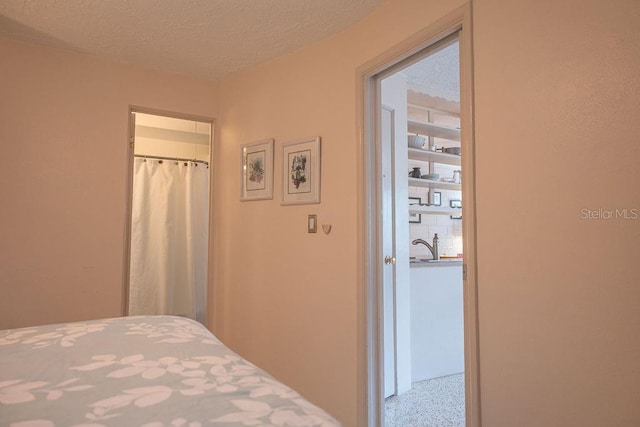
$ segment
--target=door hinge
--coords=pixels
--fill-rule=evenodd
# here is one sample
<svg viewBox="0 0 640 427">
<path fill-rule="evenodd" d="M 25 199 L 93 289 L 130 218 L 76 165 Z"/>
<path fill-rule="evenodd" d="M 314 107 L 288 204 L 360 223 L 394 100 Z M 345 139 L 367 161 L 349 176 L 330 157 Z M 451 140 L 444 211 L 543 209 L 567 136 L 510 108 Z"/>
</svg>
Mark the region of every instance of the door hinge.
<svg viewBox="0 0 640 427">
<path fill-rule="evenodd" d="M 464 262 L 462 271 L 463 275 L 463 280 L 467 280 L 467 264 L 465 263 Z"/>
</svg>

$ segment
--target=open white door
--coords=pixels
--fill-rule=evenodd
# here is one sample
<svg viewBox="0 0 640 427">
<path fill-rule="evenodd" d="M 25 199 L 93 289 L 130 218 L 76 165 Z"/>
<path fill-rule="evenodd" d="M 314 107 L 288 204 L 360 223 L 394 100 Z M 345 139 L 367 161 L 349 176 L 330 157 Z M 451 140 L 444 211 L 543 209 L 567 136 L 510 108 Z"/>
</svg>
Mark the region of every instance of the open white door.
<svg viewBox="0 0 640 427">
<path fill-rule="evenodd" d="M 395 255 L 393 233 L 393 226 L 387 226 L 382 229 L 383 251 L 385 258 L 385 265 L 383 271 L 383 298 L 384 308 L 383 313 L 384 361 L 384 398 L 396 394 L 396 370 L 395 315 Z M 383 162 L 382 169 L 382 216 L 385 223 L 393 224 L 393 176 L 391 162 Z M 383 157 L 390 156 L 393 143 L 393 112 L 390 108 L 381 107 L 381 137 Z"/>
<path fill-rule="evenodd" d="M 382 206 L 382 248 L 385 261 L 382 278 L 384 353 L 384 397 L 405 392 L 411 388 L 410 308 L 408 202 L 407 165 L 407 118 L 406 81 L 399 76 L 393 76 L 380 81 L 380 120 L 382 188 L 381 202 Z"/>
</svg>

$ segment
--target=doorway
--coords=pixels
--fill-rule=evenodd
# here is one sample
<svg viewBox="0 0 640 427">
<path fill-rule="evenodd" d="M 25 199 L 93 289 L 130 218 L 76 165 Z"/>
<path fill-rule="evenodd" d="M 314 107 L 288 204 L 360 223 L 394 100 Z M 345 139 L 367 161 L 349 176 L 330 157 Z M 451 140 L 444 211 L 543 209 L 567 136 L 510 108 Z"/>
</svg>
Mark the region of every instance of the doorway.
<svg viewBox="0 0 640 427">
<path fill-rule="evenodd" d="M 470 7 L 464 6 L 362 68 L 363 194 L 361 214 L 363 218 L 363 286 L 361 290 L 363 319 L 361 358 L 364 367 L 362 386 L 364 400 L 361 413 L 362 425 L 383 426 L 385 398 L 391 391 L 401 395 L 412 387 L 412 344 L 416 342 L 410 329 L 416 320 L 409 309 L 402 309 L 402 299 L 409 308 L 416 298 L 410 285 L 415 268 L 409 266 L 410 257 L 422 262 L 435 258 L 431 265 L 453 262 L 457 265 L 456 322 L 458 326 L 456 365 L 463 370 L 458 375 L 458 387 L 463 389 L 465 419 L 460 423 L 470 426 L 479 425 L 477 322 L 475 247 L 474 161 L 472 117 Z M 410 68 L 431 55 L 454 45 L 458 48 L 460 93 L 456 111 L 450 111 L 446 97 L 431 94 L 428 105 L 424 105 L 424 96 L 407 89 L 411 84 Z M 384 89 L 386 79 L 404 81 L 404 101 L 389 101 Z M 426 320 L 428 326 L 447 317 L 430 313 L 441 304 L 430 307 L 414 304 L 414 313 L 433 315 Z M 410 223 L 423 218 L 436 228 L 423 227 L 421 236 L 412 235 Z M 409 135 L 422 137 L 419 147 L 410 148 Z M 388 387 L 388 367 L 393 364 L 394 387 Z M 420 175 L 408 176 L 409 166 L 422 168 Z M 390 320 L 387 296 L 391 292 L 394 306 Z M 433 134 L 434 128 L 448 128 L 449 134 Z M 386 146 L 384 132 L 391 134 L 391 149 Z M 424 122 L 416 132 L 411 122 Z M 385 340 L 394 344 L 393 352 L 388 350 Z M 438 376 L 442 366 L 426 376 Z M 443 229 L 438 229 L 437 216 L 441 216 Z M 402 357 L 409 360 L 408 367 L 400 364 Z M 386 190 L 389 186 L 393 189 L 389 198 Z M 436 233 L 445 240 L 436 242 Z M 399 114 L 394 123 L 387 123 Z M 456 221 L 454 226 L 443 222 Z"/>
<path fill-rule="evenodd" d="M 385 426 L 390 427 L 410 425 L 441 425 L 464 426 L 464 372 L 462 280 L 463 251 L 460 134 L 459 35 L 455 33 L 428 47 L 389 75 L 381 73 L 378 78 L 380 86 L 380 136 L 383 170 L 391 169 L 393 173 L 383 173 L 383 183 L 390 182 L 382 188 L 383 209 L 394 212 L 389 228 L 384 217 L 382 227 L 394 235 L 387 238 L 383 230 L 383 235 L 395 255 L 396 263 L 383 278 L 384 334 Z M 388 119 L 388 109 L 396 113 Z"/>
<path fill-rule="evenodd" d="M 131 126 L 131 161 L 132 165 L 130 210 L 128 279 L 126 313 L 130 315 L 176 315 L 190 318 L 206 324 L 207 318 L 207 285 L 208 267 L 210 184 L 209 169 L 211 146 L 212 122 L 190 117 L 180 117 L 134 110 L 130 114 Z"/>
</svg>

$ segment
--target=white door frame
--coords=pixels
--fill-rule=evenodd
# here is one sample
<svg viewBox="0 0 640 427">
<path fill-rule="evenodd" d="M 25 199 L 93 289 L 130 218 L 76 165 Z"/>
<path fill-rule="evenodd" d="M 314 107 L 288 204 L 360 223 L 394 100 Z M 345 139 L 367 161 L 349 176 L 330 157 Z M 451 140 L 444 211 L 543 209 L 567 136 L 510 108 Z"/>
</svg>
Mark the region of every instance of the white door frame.
<svg viewBox="0 0 640 427">
<path fill-rule="evenodd" d="M 463 176 L 462 189 L 464 196 L 463 216 L 464 276 L 463 280 L 466 426 L 480 427 L 480 401 L 477 290 L 475 175 L 475 158 L 473 116 L 473 97 L 471 4 L 468 3 L 358 69 L 358 127 L 359 131 L 358 164 L 359 193 L 358 262 L 358 418 L 358 426 L 382 426 L 384 418 L 384 406 L 382 376 L 383 357 L 382 338 L 382 296 L 381 281 L 384 262 L 380 246 L 380 161 L 381 151 L 377 129 L 377 107 L 380 103 L 376 93 L 377 76 L 459 30 L 460 56 L 460 96 L 462 163 Z"/>
</svg>

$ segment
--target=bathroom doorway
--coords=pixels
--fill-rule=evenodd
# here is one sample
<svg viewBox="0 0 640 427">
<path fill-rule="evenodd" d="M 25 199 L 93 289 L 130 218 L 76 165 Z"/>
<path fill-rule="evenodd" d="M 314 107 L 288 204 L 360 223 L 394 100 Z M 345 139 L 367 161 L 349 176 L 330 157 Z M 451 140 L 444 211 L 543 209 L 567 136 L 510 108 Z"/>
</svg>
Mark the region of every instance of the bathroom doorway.
<svg viewBox="0 0 640 427">
<path fill-rule="evenodd" d="M 479 421 L 478 402 L 475 249 L 475 227 L 470 32 L 470 9 L 463 7 L 376 60 L 363 71 L 364 188 L 365 288 L 363 302 L 366 306 L 366 363 L 367 425 L 477 425 Z M 409 412 L 415 415 L 426 412 L 427 418 L 385 417 L 385 403 L 397 397 L 410 396 L 417 382 L 429 381 L 452 376 L 458 403 L 448 414 L 433 413 L 434 405 L 419 396 L 409 404 Z M 418 272 L 429 272 L 428 277 L 416 277 Z M 436 393 L 436 398 L 443 398 L 443 393 Z M 396 405 L 395 412 L 403 412 Z"/>
<path fill-rule="evenodd" d="M 383 182 L 390 181 L 393 188 L 389 207 L 393 212 L 395 251 L 395 280 L 384 280 L 384 335 L 385 426 L 390 427 L 410 425 L 441 425 L 464 426 L 464 360 L 462 274 L 463 263 L 460 118 L 459 49 L 458 33 L 454 34 L 427 48 L 399 70 L 380 75 L 382 165 L 389 165 L 393 173 L 383 175 Z M 388 110 L 393 112 L 391 124 L 387 123 Z M 389 355 L 393 355 L 393 363 L 387 361 Z M 382 187 L 383 196 L 389 191 Z"/>
<path fill-rule="evenodd" d="M 132 110 L 131 115 L 131 196 L 129 234 L 129 261 L 126 311 L 128 315 L 175 315 L 187 317 L 207 324 L 207 291 L 209 232 L 210 181 L 209 168 L 211 153 L 212 120 L 152 113 L 142 110 Z"/>
</svg>

